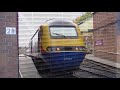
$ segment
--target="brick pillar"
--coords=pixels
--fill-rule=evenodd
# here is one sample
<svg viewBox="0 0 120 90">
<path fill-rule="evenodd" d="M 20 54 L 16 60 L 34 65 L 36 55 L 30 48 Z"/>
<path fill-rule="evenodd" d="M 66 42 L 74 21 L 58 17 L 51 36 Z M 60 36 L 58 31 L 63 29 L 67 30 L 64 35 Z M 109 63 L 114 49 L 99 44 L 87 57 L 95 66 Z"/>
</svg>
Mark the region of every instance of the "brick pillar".
<svg viewBox="0 0 120 90">
<path fill-rule="evenodd" d="M 120 25 L 120 21 L 119 22 L 119 23 L 116 24 L 116 31 L 115 35 L 116 33 L 117 45 L 117 54 L 118 52 L 117 58 L 117 62 L 120 62 Z M 120 13 L 120 12 L 117 12 L 116 20 L 117 18 L 117 20 L 120 20 Z"/>
<path fill-rule="evenodd" d="M 116 36 L 115 31 L 116 33 L 116 24 L 114 24 L 107 26 L 103 28 L 99 28 L 99 27 L 104 26 L 110 23 L 112 23 L 116 21 L 116 12 L 96 12 L 98 13 L 94 14 L 93 19 L 93 23 L 94 29 L 96 29 L 98 30 L 94 30 L 94 41 L 100 41 L 103 43 L 100 45 L 96 45 L 96 43 L 94 43 L 94 47 L 95 51 L 94 54 L 95 56 L 109 60 L 116 61 L 117 56 L 115 55 L 117 54 L 108 53 L 111 52 L 116 53 L 117 51 L 117 47 Z M 98 28 L 100 29 L 97 29 Z"/>
<path fill-rule="evenodd" d="M 18 65 L 18 13 L 16 12 L 0 12 L 0 78 L 18 78 L 18 71 L 19 73 L 18 67 L 19 63 Z M 14 35 L 12 34 L 8 35 L 10 34 L 6 34 L 6 27 L 15 27 L 16 29 L 16 34 Z"/>
</svg>

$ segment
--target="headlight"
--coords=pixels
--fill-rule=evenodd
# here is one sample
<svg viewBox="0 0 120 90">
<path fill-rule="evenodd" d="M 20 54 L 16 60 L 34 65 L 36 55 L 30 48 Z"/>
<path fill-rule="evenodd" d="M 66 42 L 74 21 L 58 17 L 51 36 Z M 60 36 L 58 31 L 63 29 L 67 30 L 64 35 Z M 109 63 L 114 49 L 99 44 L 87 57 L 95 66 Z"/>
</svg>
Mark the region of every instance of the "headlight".
<svg viewBox="0 0 120 90">
<path fill-rule="evenodd" d="M 47 48 L 47 51 L 52 51 L 52 48 L 48 47 L 50 48 Z"/>
<path fill-rule="evenodd" d="M 80 49 L 77 47 L 74 49 L 77 51 Z"/>
<path fill-rule="evenodd" d="M 73 50 L 78 51 L 85 51 L 86 50 L 85 47 L 81 47 L 83 46 L 79 47 L 75 47 L 75 49 Z"/>
<path fill-rule="evenodd" d="M 86 51 L 85 47 L 83 46 L 74 47 L 70 46 L 72 47 L 67 48 L 69 47 L 48 47 L 47 50 L 49 52 L 62 51 Z"/>
<path fill-rule="evenodd" d="M 60 51 L 60 48 L 56 48 L 57 51 Z"/>
<path fill-rule="evenodd" d="M 47 50 L 47 51 L 51 52 L 49 51 L 60 51 L 60 48 L 56 47 L 48 47 Z"/>
<path fill-rule="evenodd" d="M 87 48 L 83 47 L 83 51 L 86 51 L 86 49 Z"/>
<path fill-rule="evenodd" d="M 85 47 L 81 47 L 81 51 L 86 51 L 86 48 Z"/>
</svg>

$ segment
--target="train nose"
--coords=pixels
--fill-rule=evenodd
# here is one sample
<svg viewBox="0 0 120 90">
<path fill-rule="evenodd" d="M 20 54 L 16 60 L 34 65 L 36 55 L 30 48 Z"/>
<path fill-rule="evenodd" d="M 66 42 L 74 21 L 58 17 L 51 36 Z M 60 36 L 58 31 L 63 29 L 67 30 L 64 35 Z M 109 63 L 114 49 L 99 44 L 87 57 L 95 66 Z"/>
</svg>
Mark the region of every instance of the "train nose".
<svg viewBox="0 0 120 90">
<path fill-rule="evenodd" d="M 79 68 L 80 64 L 83 60 L 85 56 L 85 53 L 83 52 L 60 52 L 58 53 L 49 53 L 49 58 L 47 55 L 46 59 L 49 64 L 50 62 L 50 69 L 53 70 L 68 70 L 76 68 Z"/>
</svg>

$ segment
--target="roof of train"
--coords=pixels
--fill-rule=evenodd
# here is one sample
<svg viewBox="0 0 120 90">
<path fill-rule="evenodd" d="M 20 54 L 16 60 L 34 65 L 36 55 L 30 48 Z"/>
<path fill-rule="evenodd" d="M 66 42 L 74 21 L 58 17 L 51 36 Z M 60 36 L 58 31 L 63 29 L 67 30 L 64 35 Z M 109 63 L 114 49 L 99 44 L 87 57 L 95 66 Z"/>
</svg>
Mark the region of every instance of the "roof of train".
<svg viewBox="0 0 120 90">
<path fill-rule="evenodd" d="M 44 22 L 49 25 L 47 26 L 75 26 L 76 24 L 71 21 L 67 20 L 51 20 Z"/>
</svg>

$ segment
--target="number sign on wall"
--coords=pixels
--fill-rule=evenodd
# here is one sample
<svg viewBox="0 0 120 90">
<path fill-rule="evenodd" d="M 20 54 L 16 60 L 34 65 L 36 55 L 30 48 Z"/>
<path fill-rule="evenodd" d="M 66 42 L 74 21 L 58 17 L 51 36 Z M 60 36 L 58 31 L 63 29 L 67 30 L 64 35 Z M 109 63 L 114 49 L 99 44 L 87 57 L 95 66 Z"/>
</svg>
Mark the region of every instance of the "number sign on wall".
<svg viewBox="0 0 120 90">
<path fill-rule="evenodd" d="M 14 27 L 6 27 L 6 34 L 11 35 L 16 35 L 16 28 Z"/>
</svg>

